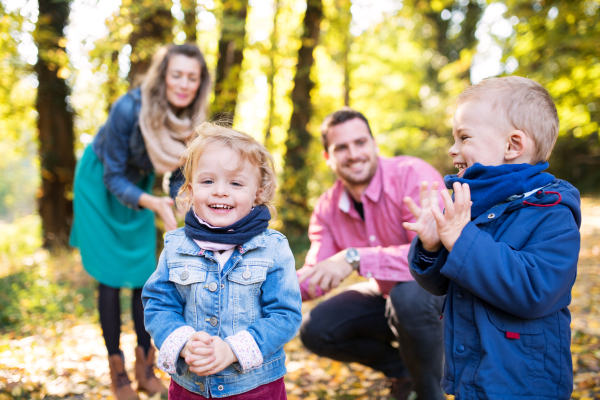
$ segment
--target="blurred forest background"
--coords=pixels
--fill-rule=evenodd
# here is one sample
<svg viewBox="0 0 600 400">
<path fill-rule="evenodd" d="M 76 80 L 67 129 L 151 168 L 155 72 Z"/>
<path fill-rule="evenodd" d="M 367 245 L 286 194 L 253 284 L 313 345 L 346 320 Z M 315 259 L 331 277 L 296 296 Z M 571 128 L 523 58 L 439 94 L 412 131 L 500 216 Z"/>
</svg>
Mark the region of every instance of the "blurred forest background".
<svg viewBox="0 0 600 400">
<path fill-rule="evenodd" d="M 551 172 L 574 183 L 583 193 L 596 191 L 600 180 L 600 145 L 597 134 L 600 117 L 600 0 L 487 1 L 483 0 L 171 0 L 1 0 L 0 9 L 0 220 L 7 224 L 41 225 L 44 247 L 65 247 L 72 215 L 72 184 L 76 160 L 104 120 L 112 103 L 136 83 L 157 47 L 168 42 L 196 42 L 205 54 L 214 82 L 210 111 L 235 113 L 235 127 L 263 140 L 276 156 L 280 180 L 277 205 L 281 216 L 275 227 L 292 237 L 304 238 L 314 200 L 332 183 L 333 176 L 321 160 L 318 127 L 324 116 L 346 104 L 363 112 L 370 121 L 383 156 L 406 154 L 424 158 L 444 173 L 453 172 L 447 150 L 451 142 L 451 121 L 455 97 L 468 85 L 489 76 L 511 74 L 530 77 L 547 88 L 557 104 L 561 124 L 560 137 L 551 160 Z"/>
<path fill-rule="evenodd" d="M 235 127 L 263 141 L 275 156 L 279 175 L 277 228 L 287 234 L 296 250 L 297 264 L 301 266 L 307 244 L 306 230 L 314 201 L 335 179 L 321 158 L 318 127 L 325 115 L 347 104 L 367 115 L 383 156 L 406 154 L 424 158 L 444 174 L 454 172 L 447 150 L 451 143 L 451 121 L 456 96 L 467 86 L 488 77 L 514 74 L 534 79 L 547 88 L 557 105 L 561 124 L 560 135 L 550 163 L 552 173 L 575 184 L 586 195 L 597 194 L 600 181 L 600 0 L 189 0 L 0 0 L 0 398 L 42 398 L 48 394 L 106 393 L 105 355 L 98 332 L 94 282 L 84 273 L 77 252 L 66 249 L 72 214 L 72 185 L 76 161 L 104 121 L 112 103 L 138 82 L 155 50 L 165 43 L 196 42 L 204 53 L 214 81 L 210 112 L 233 112 Z M 577 388 L 573 398 L 600 398 L 600 246 L 600 202 L 589 198 L 584 203 L 584 244 L 580 261 L 580 280 L 574 290 L 574 356 Z M 290 398 L 378 398 L 380 376 L 356 367 L 328 364 L 304 353 L 297 339 L 288 346 Z M 72 356 L 64 351 L 72 337 L 86 350 Z M 123 309 L 129 308 L 128 295 L 123 294 Z"/>
</svg>

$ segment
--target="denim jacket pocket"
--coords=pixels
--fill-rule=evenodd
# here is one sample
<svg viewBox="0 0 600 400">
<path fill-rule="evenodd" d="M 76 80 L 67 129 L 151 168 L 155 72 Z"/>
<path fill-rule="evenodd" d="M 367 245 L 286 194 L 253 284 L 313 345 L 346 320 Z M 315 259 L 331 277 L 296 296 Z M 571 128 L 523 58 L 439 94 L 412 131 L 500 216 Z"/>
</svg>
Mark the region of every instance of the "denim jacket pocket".
<svg viewBox="0 0 600 400">
<path fill-rule="evenodd" d="M 207 278 L 207 270 L 197 267 L 199 266 L 182 264 L 173 266 L 169 265 L 169 281 L 173 282 L 183 299 L 187 302 L 193 302 L 193 299 L 191 298 L 192 290 L 195 284 L 205 282 Z"/>
<path fill-rule="evenodd" d="M 243 262 L 238 267 L 231 271 L 227 278 L 231 286 L 231 291 L 233 303 L 234 321 L 234 332 L 236 333 L 245 329 L 257 319 L 262 317 L 262 309 L 259 303 L 260 297 L 259 295 L 261 286 L 266 279 L 269 266 L 272 265 L 272 261 L 266 260 L 249 260 Z"/>
</svg>

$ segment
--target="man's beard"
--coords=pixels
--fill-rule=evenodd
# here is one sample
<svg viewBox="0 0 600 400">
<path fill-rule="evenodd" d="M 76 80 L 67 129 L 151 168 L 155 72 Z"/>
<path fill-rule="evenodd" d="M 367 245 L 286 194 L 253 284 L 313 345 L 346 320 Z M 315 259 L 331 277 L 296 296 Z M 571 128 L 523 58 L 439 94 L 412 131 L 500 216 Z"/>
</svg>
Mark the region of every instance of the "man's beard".
<svg viewBox="0 0 600 400">
<path fill-rule="evenodd" d="M 371 180 L 375 174 L 377 167 L 377 163 L 373 162 L 369 167 L 368 174 L 364 178 L 356 179 L 353 175 L 348 173 L 342 169 L 338 171 L 340 178 L 347 183 L 354 186 L 363 185 L 368 184 Z"/>
</svg>

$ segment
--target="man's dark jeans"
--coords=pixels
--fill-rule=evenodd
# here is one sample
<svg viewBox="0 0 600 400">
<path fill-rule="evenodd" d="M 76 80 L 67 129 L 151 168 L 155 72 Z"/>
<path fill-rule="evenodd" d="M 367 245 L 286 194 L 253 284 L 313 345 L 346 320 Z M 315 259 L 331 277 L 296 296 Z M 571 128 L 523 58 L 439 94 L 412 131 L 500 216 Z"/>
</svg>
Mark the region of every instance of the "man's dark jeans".
<svg viewBox="0 0 600 400">
<path fill-rule="evenodd" d="M 302 341 L 307 348 L 318 355 L 345 362 L 357 362 L 382 372 L 389 378 L 402 378 L 410 375 L 414 381 L 414 389 L 420 400 L 440 400 L 445 398 L 441 385 L 443 362 L 443 323 L 440 318 L 444 298 L 431 295 L 423 289 L 415 281 L 398 283 L 390 292 L 388 298 L 384 298 L 374 283 L 368 282 L 360 283 L 352 286 L 342 293 L 325 301 L 314 308 L 309 315 L 305 315 L 300 331 Z M 399 349 L 392 345 L 393 341 L 399 342 Z"/>
</svg>

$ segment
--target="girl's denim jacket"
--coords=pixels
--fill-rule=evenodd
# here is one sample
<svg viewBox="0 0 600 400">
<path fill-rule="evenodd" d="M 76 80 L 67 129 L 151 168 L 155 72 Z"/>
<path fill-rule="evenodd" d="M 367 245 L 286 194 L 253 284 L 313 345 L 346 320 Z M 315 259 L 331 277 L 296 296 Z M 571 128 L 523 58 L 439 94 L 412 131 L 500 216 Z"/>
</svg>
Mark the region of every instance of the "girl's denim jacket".
<svg viewBox="0 0 600 400">
<path fill-rule="evenodd" d="M 112 106 L 106 123 L 101 127 L 96 135 L 92 144 L 92 149 L 104 166 L 104 173 L 103 180 L 106 187 L 122 204 L 135 210 L 139 209 L 139 198 L 144 191 L 135 185 L 154 170 L 146 149 L 145 144 L 139 125 L 139 113 L 141 106 L 141 93 L 140 88 L 136 88 L 119 98 Z M 171 174 L 169 195 L 174 199 L 183 181 L 182 172 L 178 169 Z"/>
<path fill-rule="evenodd" d="M 281 233 L 269 229 L 236 248 L 222 269 L 211 251 L 202 249 L 184 234 L 184 228 L 166 233 L 164 248 L 157 269 L 144 286 L 142 298 L 144 304 L 145 326 L 160 349 L 159 366 L 171 374 L 173 380 L 189 391 L 208 397 L 224 397 L 246 392 L 261 385 L 274 381 L 285 375 L 285 354 L 282 346 L 294 337 L 301 323 L 301 297 L 295 269 L 295 262 L 287 240 Z M 217 335 L 228 343 L 240 361 L 229 366 L 222 371 L 209 376 L 199 376 L 189 371 L 184 359 L 178 355 L 191 334 L 197 331 L 204 331 L 213 336 Z M 168 353 L 175 355 L 171 363 L 163 355 Z"/>
</svg>

